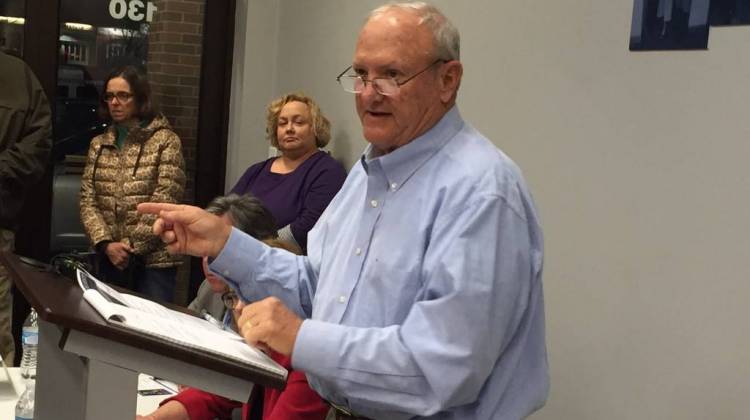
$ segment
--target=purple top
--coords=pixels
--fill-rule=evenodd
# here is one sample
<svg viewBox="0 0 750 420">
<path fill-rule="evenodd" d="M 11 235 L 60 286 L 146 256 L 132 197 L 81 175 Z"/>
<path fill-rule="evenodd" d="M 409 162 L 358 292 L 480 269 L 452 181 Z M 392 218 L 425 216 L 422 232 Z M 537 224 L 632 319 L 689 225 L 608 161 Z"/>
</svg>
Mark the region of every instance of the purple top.
<svg viewBox="0 0 750 420">
<path fill-rule="evenodd" d="M 271 173 L 271 164 L 276 158 L 257 163 L 249 167 L 231 190 L 230 193 L 243 194 L 250 192 L 259 199 L 275 218 L 282 239 L 286 239 L 283 232 L 288 225 L 294 240 L 306 251 L 307 233 L 313 227 L 324 210 L 343 184 L 346 177 L 346 172 L 342 165 L 324 151 L 317 151 L 292 172 L 285 174 Z"/>
</svg>

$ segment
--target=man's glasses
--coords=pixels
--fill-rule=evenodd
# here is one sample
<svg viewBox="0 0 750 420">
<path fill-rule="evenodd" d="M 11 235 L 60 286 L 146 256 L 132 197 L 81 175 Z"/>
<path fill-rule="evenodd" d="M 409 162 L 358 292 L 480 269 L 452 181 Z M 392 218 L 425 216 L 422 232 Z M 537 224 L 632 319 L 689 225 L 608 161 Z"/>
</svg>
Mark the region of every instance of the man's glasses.
<svg viewBox="0 0 750 420">
<path fill-rule="evenodd" d="M 235 292 L 230 290 L 231 291 L 224 292 L 221 296 L 222 301 L 225 307 L 230 310 L 233 310 L 239 301 L 240 300 L 238 296 Z"/>
<path fill-rule="evenodd" d="M 364 91 L 369 82 L 377 93 L 384 96 L 391 96 L 396 95 L 399 91 L 400 87 L 412 80 L 432 67 L 436 64 L 440 63 L 444 63 L 449 60 L 437 59 L 429 65 L 401 82 L 392 77 L 381 77 L 370 79 L 361 75 L 350 75 L 344 74 L 353 68 L 351 66 L 347 67 L 336 79 L 345 91 L 357 94 Z"/>
<path fill-rule="evenodd" d="M 106 92 L 103 98 L 105 102 L 112 103 L 115 98 L 121 103 L 125 103 L 129 101 L 134 95 L 132 93 L 121 91 L 115 93 L 111 92 Z"/>
</svg>

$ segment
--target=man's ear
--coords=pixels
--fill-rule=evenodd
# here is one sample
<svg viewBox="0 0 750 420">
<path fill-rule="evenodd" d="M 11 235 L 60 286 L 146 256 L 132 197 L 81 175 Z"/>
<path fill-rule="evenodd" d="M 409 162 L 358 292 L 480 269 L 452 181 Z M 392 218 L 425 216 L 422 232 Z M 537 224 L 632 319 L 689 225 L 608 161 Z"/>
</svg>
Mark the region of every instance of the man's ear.
<svg viewBox="0 0 750 420">
<path fill-rule="evenodd" d="M 457 60 L 453 60 L 446 63 L 444 63 L 440 72 L 440 97 L 442 102 L 447 104 L 455 98 L 462 77 L 463 69 L 461 62 Z"/>
</svg>

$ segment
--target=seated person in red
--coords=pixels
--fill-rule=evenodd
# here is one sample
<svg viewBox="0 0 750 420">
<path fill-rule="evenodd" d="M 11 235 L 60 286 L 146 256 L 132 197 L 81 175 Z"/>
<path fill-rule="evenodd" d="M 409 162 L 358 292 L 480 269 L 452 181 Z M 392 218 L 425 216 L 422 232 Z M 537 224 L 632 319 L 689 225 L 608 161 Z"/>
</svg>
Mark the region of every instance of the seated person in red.
<svg viewBox="0 0 750 420">
<path fill-rule="evenodd" d="M 304 373 L 292 370 L 290 358 L 271 351 L 269 355 L 278 363 L 289 371 L 287 384 L 284 390 L 270 389 L 263 390 L 263 401 L 262 420 L 324 420 L 329 407 L 309 386 Z M 137 416 L 135 420 L 200 420 L 231 419 L 232 411 L 241 407 L 243 420 L 249 420 L 251 405 L 234 401 L 197 389 L 187 387 L 175 396 L 165 400 L 157 410 L 147 416 Z M 283 248 L 291 252 L 300 253 L 299 248 L 278 239 L 273 218 L 257 199 L 249 195 L 230 194 L 224 197 L 218 197 L 209 204 L 207 211 L 221 216 L 226 222 L 274 247 Z M 245 304 L 227 286 L 222 280 L 209 271 L 204 257 L 204 273 L 206 277 L 199 290 L 198 295 L 189 307 L 198 312 L 207 313 L 223 323 L 224 327 L 236 329 L 235 321 Z"/>
<path fill-rule="evenodd" d="M 305 251 L 308 231 L 313 227 L 322 213 L 342 186 L 347 174 L 342 165 L 320 148 L 325 147 L 331 138 L 330 123 L 313 99 L 300 93 L 289 93 L 271 102 L 267 108 L 266 123 L 266 134 L 272 146 L 278 149 L 280 155 L 250 166 L 237 182 L 230 192 L 238 194 L 250 193 L 257 197 L 276 219 L 279 239 L 295 244 Z"/>
</svg>

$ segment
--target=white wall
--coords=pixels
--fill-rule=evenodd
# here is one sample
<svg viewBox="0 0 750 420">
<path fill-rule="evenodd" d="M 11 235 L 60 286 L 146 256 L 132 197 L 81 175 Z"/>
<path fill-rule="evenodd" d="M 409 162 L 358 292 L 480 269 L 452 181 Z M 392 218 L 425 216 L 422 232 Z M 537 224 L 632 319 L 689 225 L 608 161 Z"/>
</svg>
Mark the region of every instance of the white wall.
<svg viewBox="0 0 750 420">
<path fill-rule="evenodd" d="M 229 138 L 227 150 L 226 190 L 230 189 L 249 165 L 256 162 L 267 155 L 269 145 L 265 138 L 265 104 L 275 96 L 274 86 L 277 79 L 277 51 L 276 46 L 278 42 L 278 2 L 274 1 L 238 0 L 236 8 L 235 33 L 229 125 Z"/>
<path fill-rule="evenodd" d="M 629 53 L 628 46 L 632 1 L 597 1 L 593 0 L 497 2 L 488 0 L 467 2 L 435 1 L 461 30 L 465 75 L 459 99 L 462 114 L 523 167 L 541 214 L 546 238 L 545 291 L 552 392 L 548 404 L 534 419 L 747 419 L 747 398 L 750 393 L 750 304 L 750 268 L 750 181 L 745 160 L 750 154 L 750 129 L 747 116 L 750 82 L 750 27 L 712 28 L 708 51 Z M 278 5 L 278 35 L 268 55 L 278 54 L 275 64 L 263 63 L 246 57 L 245 66 L 265 71 L 269 65 L 277 70 L 265 80 L 263 94 L 301 88 L 317 98 L 334 123 L 333 154 L 350 166 L 364 147 L 350 96 L 335 85 L 334 77 L 350 62 L 357 30 L 368 10 L 380 2 L 336 0 L 252 2 Z M 246 90 L 242 99 L 248 108 L 260 109 L 267 99 Z M 262 139 L 262 126 L 253 126 L 255 116 L 247 114 L 243 134 Z M 265 156 L 261 154 L 232 157 L 244 165 Z M 230 162 L 230 174 L 240 170 Z"/>
</svg>

